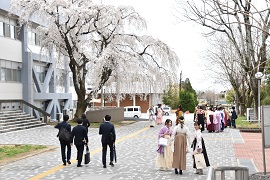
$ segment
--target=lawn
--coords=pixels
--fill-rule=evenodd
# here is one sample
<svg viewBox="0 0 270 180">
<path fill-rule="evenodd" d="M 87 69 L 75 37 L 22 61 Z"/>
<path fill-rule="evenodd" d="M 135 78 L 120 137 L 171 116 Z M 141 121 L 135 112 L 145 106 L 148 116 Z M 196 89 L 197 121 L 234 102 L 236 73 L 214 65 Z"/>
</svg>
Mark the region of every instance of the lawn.
<svg viewBox="0 0 270 180">
<path fill-rule="evenodd" d="M 25 155 L 48 147 L 41 145 L 0 145 L 0 162 L 3 162 L 9 160 L 7 159 L 11 159 L 22 156 L 22 155 L 26 156 Z"/>
<path fill-rule="evenodd" d="M 258 122 L 254 122 L 244 121 L 241 120 L 246 120 L 246 117 L 245 116 L 241 116 L 237 118 L 236 123 L 236 127 L 240 129 L 244 128 L 247 129 L 257 129 L 258 127 Z"/>
</svg>

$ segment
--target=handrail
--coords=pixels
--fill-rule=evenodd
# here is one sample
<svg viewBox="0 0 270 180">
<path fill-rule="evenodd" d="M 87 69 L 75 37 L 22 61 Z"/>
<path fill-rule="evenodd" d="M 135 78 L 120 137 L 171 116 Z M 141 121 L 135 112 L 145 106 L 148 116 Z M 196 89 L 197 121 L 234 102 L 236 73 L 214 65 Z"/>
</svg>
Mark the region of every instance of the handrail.
<svg viewBox="0 0 270 180">
<path fill-rule="evenodd" d="M 11 100 L 0 100 L 0 102 L 19 102 L 24 104 L 36 110 L 44 115 L 44 122 L 47 123 L 47 116 L 49 116 L 50 118 L 51 115 L 45 111 L 31 104 L 24 100 L 20 99 L 14 100 L 15 99 Z"/>
<path fill-rule="evenodd" d="M 216 180 L 216 171 L 221 171 L 221 180 L 225 180 L 225 171 L 235 171 L 235 180 L 245 180 L 249 178 L 249 169 L 247 167 L 237 166 L 222 166 L 218 167 L 210 167 L 208 172 L 207 179 L 208 180 Z"/>
</svg>

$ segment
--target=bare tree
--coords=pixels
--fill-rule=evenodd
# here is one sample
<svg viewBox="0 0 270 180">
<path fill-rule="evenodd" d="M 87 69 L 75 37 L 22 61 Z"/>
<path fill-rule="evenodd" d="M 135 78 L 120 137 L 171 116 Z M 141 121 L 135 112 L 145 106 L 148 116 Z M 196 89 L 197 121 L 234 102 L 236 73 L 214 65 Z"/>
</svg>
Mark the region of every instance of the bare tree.
<svg viewBox="0 0 270 180">
<path fill-rule="evenodd" d="M 217 74 L 216 78 L 220 85 L 216 86 L 217 87 L 224 85 L 226 82 L 230 82 L 231 88 L 232 86 L 236 95 L 235 101 L 238 112 L 244 113 L 246 108 L 251 106 L 251 102 L 249 101 L 250 97 L 250 92 L 251 90 L 247 78 L 245 74 L 241 68 L 239 56 L 228 39 L 216 35 L 211 37 L 209 43 L 212 46 L 207 51 L 208 56 L 207 57 L 209 64 L 211 64 L 211 71 L 213 71 Z"/>
<path fill-rule="evenodd" d="M 270 2 L 266 0 L 258 2 L 250 0 L 235 0 L 231 1 L 227 0 L 207 0 L 195 1 L 189 0 L 184 3 L 179 2 L 185 11 L 185 18 L 208 28 L 209 32 L 204 35 L 212 35 L 215 33 L 223 33 L 231 42 L 240 59 L 240 66 L 247 78 L 248 85 L 250 86 L 255 104 L 256 115 L 258 112 L 258 95 L 257 88 L 258 84 L 254 74 L 259 71 L 264 73 L 265 67 L 265 63 L 267 59 L 266 43 L 269 36 L 270 21 L 269 17 L 270 13 L 270 7 L 269 9 Z"/>
<path fill-rule="evenodd" d="M 74 86 L 77 96 L 77 107 L 74 119 L 78 117 L 85 112 L 89 99 L 86 95 L 86 80 L 89 74 L 89 69 L 94 68 L 96 79 L 91 80 L 96 86 L 96 93 L 113 75 L 124 71 L 124 69 L 121 70 L 121 65 L 126 63 L 130 66 L 134 65 L 134 62 L 140 62 L 139 64 L 146 66 L 154 65 L 158 70 L 170 67 L 174 67 L 174 63 L 179 59 L 169 50 L 168 46 L 163 43 L 152 38 L 148 38 L 137 36 L 132 32 L 146 28 L 146 24 L 143 18 L 131 7 L 117 7 L 106 5 L 99 5 L 95 4 L 90 0 L 59 0 L 55 1 L 39 0 L 11 0 L 11 8 L 12 12 L 20 14 L 21 23 L 28 23 L 30 18 L 37 18 L 40 24 L 46 25 L 38 28 L 43 35 L 42 42 L 43 47 L 47 49 L 52 49 L 59 52 L 63 55 L 69 58 L 69 67 L 72 73 Z M 133 67 L 131 74 L 139 70 Z M 162 62 L 166 62 L 167 67 L 164 67 Z M 153 71 L 156 73 L 161 71 Z"/>
</svg>

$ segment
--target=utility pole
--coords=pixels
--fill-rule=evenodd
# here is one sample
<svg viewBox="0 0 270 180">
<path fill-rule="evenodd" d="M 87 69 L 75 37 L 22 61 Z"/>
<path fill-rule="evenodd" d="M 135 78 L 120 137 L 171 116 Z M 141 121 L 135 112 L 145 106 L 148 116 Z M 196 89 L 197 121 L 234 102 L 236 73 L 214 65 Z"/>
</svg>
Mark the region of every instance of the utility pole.
<svg viewBox="0 0 270 180">
<path fill-rule="evenodd" d="M 180 99 L 181 88 L 182 76 L 182 69 L 180 73 L 179 87 L 179 101 Z"/>
<path fill-rule="evenodd" d="M 182 76 L 182 71 L 181 69 L 180 75 L 179 88 L 180 93 L 181 92 L 181 88 Z"/>
</svg>

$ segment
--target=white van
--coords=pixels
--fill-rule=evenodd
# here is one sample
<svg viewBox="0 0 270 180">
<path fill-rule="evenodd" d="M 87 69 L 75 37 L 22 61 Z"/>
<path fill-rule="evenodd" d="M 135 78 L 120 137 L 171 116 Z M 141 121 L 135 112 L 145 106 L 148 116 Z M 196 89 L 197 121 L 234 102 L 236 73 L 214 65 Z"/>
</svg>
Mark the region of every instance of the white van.
<svg viewBox="0 0 270 180">
<path fill-rule="evenodd" d="M 139 118 L 141 115 L 141 107 L 139 106 L 128 106 L 124 107 L 124 117 L 128 117 Z"/>
</svg>

